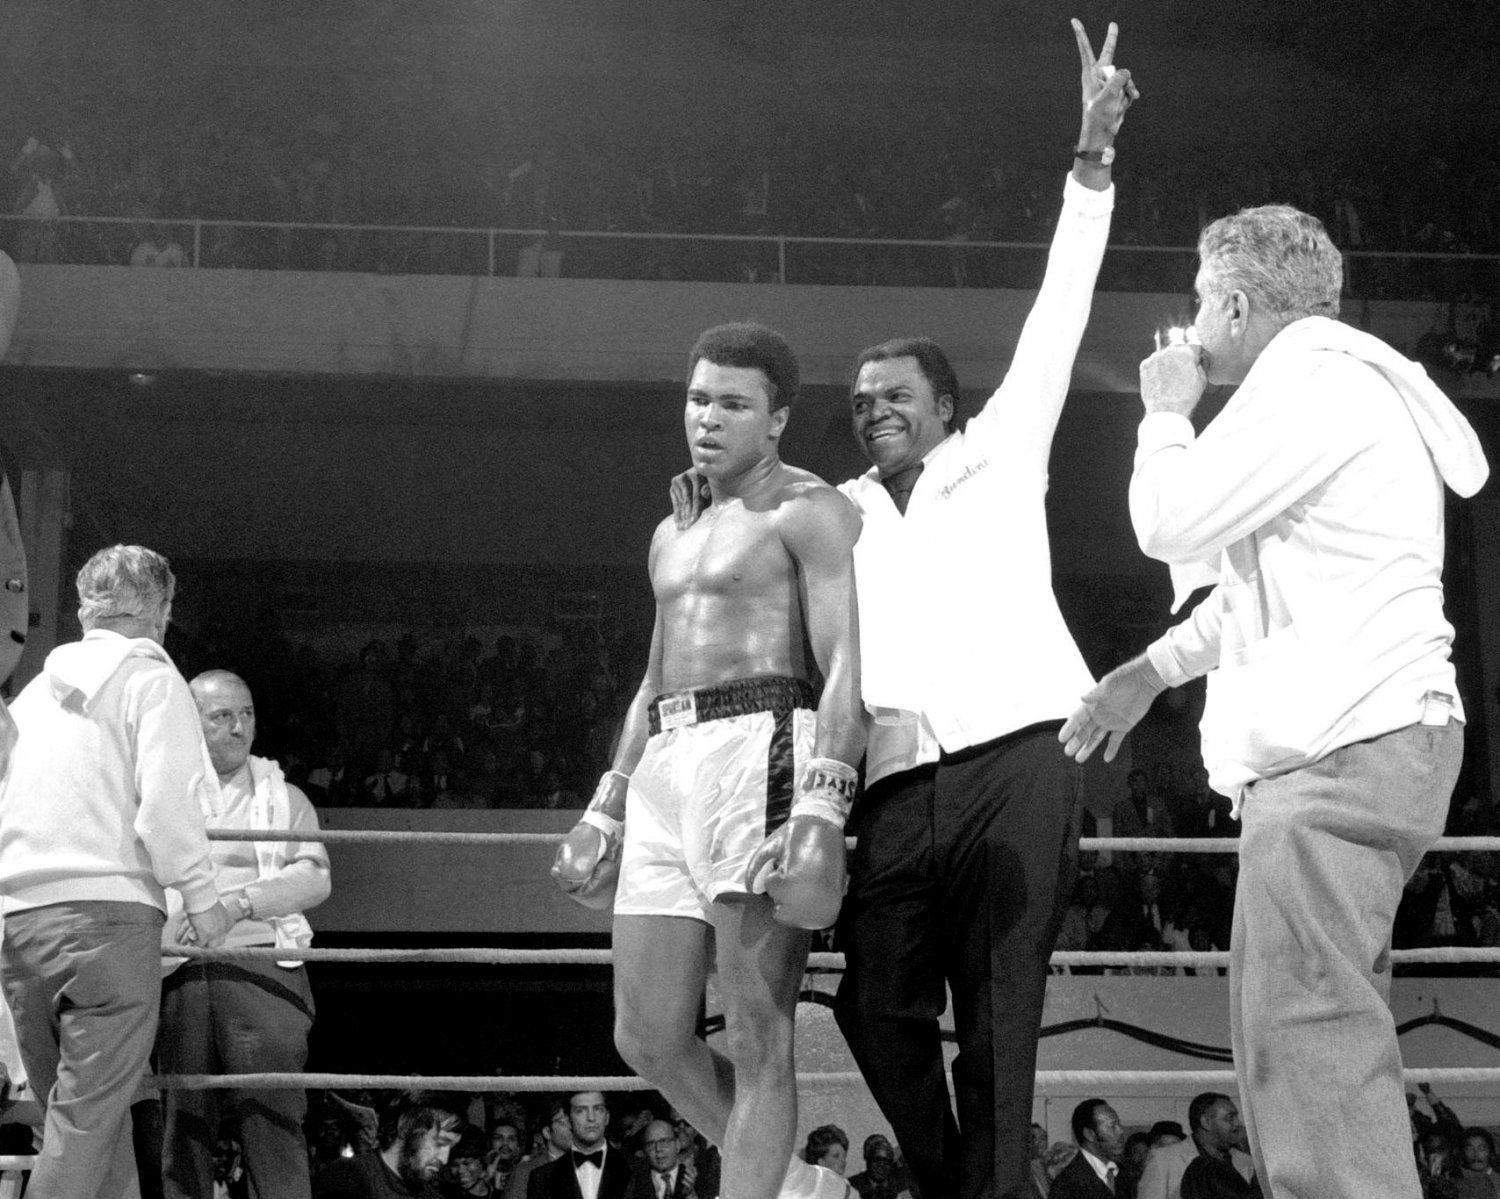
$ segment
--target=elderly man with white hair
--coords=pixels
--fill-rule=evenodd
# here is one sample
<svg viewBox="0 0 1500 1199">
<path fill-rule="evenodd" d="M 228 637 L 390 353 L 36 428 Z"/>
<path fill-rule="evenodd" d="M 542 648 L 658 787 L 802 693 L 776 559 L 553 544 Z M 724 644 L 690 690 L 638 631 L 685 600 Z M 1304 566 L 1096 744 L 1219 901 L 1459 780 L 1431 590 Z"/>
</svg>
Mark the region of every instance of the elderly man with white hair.
<svg viewBox="0 0 1500 1199">
<path fill-rule="evenodd" d="M 46 1112 L 41 1150 L 27 1192 L 34 1199 L 112 1199 L 137 1192 L 129 1107 L 149 1059 L 157 1027 L 165 888 L 180 890 L 195 943 L 215 947 L 233 923 L 218 896 L 198 793 L 210 771 L 194 699 L 162 645 L 176 583 L 165 557 L 143 547 L 117 545 L 94 554 L 77 576 L 83 639 L 56 648 L 10 709 L 19 734 L 0 797 L 0 905 L 5 923 L 0 965 L 24 1064 Z"/>
<path fill-rule="evenodd" d="M 1164 687 L 1209 675 L 1201 746 L 1212 788 L 1231 799 L 1242 822 L 1230 968 L 1231 1027 L 1241 1106 L 1258 1176 L 1272 1196 L 1325 1199 L 1415 1199 L 1419 1196 L 1396 1035 L 1388 1003 L 1391 929 L 1404 884 L 1443 828 L 1462 756 L 1464 715 L 1450 656 L 1454 631 L 1443 612 L 1445 488 L 1467 497 L 1482 487 L 1489 469 L 1473 429 L 1422 368 L 1378 339 L 1338 321 L 1341 257 L 1316 217 L 1280 205 L 1248 209 L 1212 223 L 1200 234 L 1196 338 L 1161 349 L 1141 364 L 1142 419 L 1129 495 L 1131 517 L 1143 552 L 1171 565 L 1179 603 L 1201 582 L 1215 586 L 1189 617 L 1090 691 L 1059 736 L 1080 759 L 1108 737 L 1107 758 Z M 1209 382 L 1238 388 L 1200 436 L 1189 419 Z"/>
</svg>

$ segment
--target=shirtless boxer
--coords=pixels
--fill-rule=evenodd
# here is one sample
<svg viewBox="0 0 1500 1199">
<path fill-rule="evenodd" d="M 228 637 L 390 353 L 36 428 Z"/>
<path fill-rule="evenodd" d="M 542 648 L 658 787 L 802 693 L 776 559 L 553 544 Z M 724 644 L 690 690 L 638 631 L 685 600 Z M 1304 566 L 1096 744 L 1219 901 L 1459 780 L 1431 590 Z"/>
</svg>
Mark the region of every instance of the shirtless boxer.
<svg viewBox="0 0 1500 1199">
<path fill-rule="evenodd" d="M 561 849 L 553 874 L 579 901 L 603 908 L 614 894 L 616 1042 L 623 1058 L 724 1151 L 722 1195 L 727 1199 L 847 1194 L 843 1180 L 793 1158 L 797 1113 L 792 1021 L 812 929 L 828 927 L 837 915 L 845 880 L 843 828 L 863 747 L 852 552 L 861 525 L 852 505 L 818 477 L 781 463 L 777 450 L 799 382 L 796 362 L 781 336 L 757 324 L 731 324 L 704 332 L 692 351 L 684 421 L 693 462 L 712 490 L 706 518 L 683 530 L 669 517 L 657 527 L 648 558 L 657 611 L 646 675 L 626 717 L 618 751 L 583 821 Z M 709 969 L 718 973 L 727 1026 L 727 1058 L 696 1037 L 698 1015 Z"/>
</svg>

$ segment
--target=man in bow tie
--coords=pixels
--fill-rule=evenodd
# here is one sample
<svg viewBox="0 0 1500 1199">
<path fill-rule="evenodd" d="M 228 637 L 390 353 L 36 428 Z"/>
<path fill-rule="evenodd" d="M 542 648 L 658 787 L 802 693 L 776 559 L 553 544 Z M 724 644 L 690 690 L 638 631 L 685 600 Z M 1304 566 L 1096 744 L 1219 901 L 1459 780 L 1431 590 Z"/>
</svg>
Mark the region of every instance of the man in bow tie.
<svg viewBox="0 0 1500 1199">
<path fill-rule="evenodd" d="M 532 1172 L 527 1183 L 527 1199 L 624 1199 L 633 1177 L 630 1165 L 622 1153 L 608 1144 L 605 1138 L 609 1115 L 604 1095 L 596 1090 L 574 1093 L 569 1100 L 569 1121 L 572 1138 L 571 1151 Z"/>
</svg>

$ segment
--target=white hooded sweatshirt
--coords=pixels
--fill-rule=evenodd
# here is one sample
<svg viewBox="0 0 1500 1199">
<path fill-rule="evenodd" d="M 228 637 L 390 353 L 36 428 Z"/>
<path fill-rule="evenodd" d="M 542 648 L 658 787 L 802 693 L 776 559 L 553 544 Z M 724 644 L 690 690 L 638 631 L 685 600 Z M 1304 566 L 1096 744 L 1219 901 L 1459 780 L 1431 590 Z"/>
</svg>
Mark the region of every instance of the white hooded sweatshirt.
<svg viewBox="0 0 1500 1199">
<path fill-rule="evenodd" d="M 218 900 L 198 791 L 212 776 L 196 708 L 186 683 L 162 647 L 149 639 L 129 639 L 107 630 L 91 630 L 80 641 L 58 647 L 10 708 L 20 734 L 0 796 L 0 904 L 6 912 L 63 902 L 101 900 L 144 903 L 165 911 L 164 887 L 181 890 L 188 912 L 204 912 Z"/>
<path fill-rule="evenodd" d="M 1420 366 L 1368 334 L 1327 318 L 1311 317 L 1286 326 L 1267 346 L 1232 399 L 1197 439 L 1187 418 L 1169 412 L 1147 415 L 1140 426 L 1130 497 L 1131 517 L 1143 552 L 1172 565 L 1177 608 L 1194 585 L 1217 581 L 1214 592 L 1147 651 L 1151 662 L 1170 686 L 1213 670 L 1201 728 L 1204 758 L 1213 788 L 1238 802 L 1247 783 L 1313 763 L 1340 746 L 1412 725 L 1420 719 L 1428 690 L 1449 695 L 1453 717 L 1464 718 L 1450 658 L 1453 629 L 1443 615 L 1444 483 L 1465 498 L 1482 487 L 1489 470 L 1474 430 Z"/>
</svg>

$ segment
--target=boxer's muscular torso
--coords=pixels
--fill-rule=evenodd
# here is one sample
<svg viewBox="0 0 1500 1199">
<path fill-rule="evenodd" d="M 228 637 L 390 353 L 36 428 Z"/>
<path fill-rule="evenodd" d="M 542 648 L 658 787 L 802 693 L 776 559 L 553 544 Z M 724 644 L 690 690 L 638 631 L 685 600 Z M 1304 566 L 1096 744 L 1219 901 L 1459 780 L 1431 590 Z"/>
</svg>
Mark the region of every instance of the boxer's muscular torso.
<svg viewBox="0 0 1500 1199">
<path fill-rule="evenodd" d="M 796 563 L 783 539 L 784 523 L 797 518 L 811 491 L 828 486 L 810 474 L 781 464 L 752 494 L 717 499 L 688 529 L 678 530 L 670 519 L 659 526 L 652 548 L 650 574 L 660 614 L 661 655 L 660 684 L 665 692 L 755 676 L 776 675 L 807 678 L 809 671 L 804 601 Z"/>
</svg>

